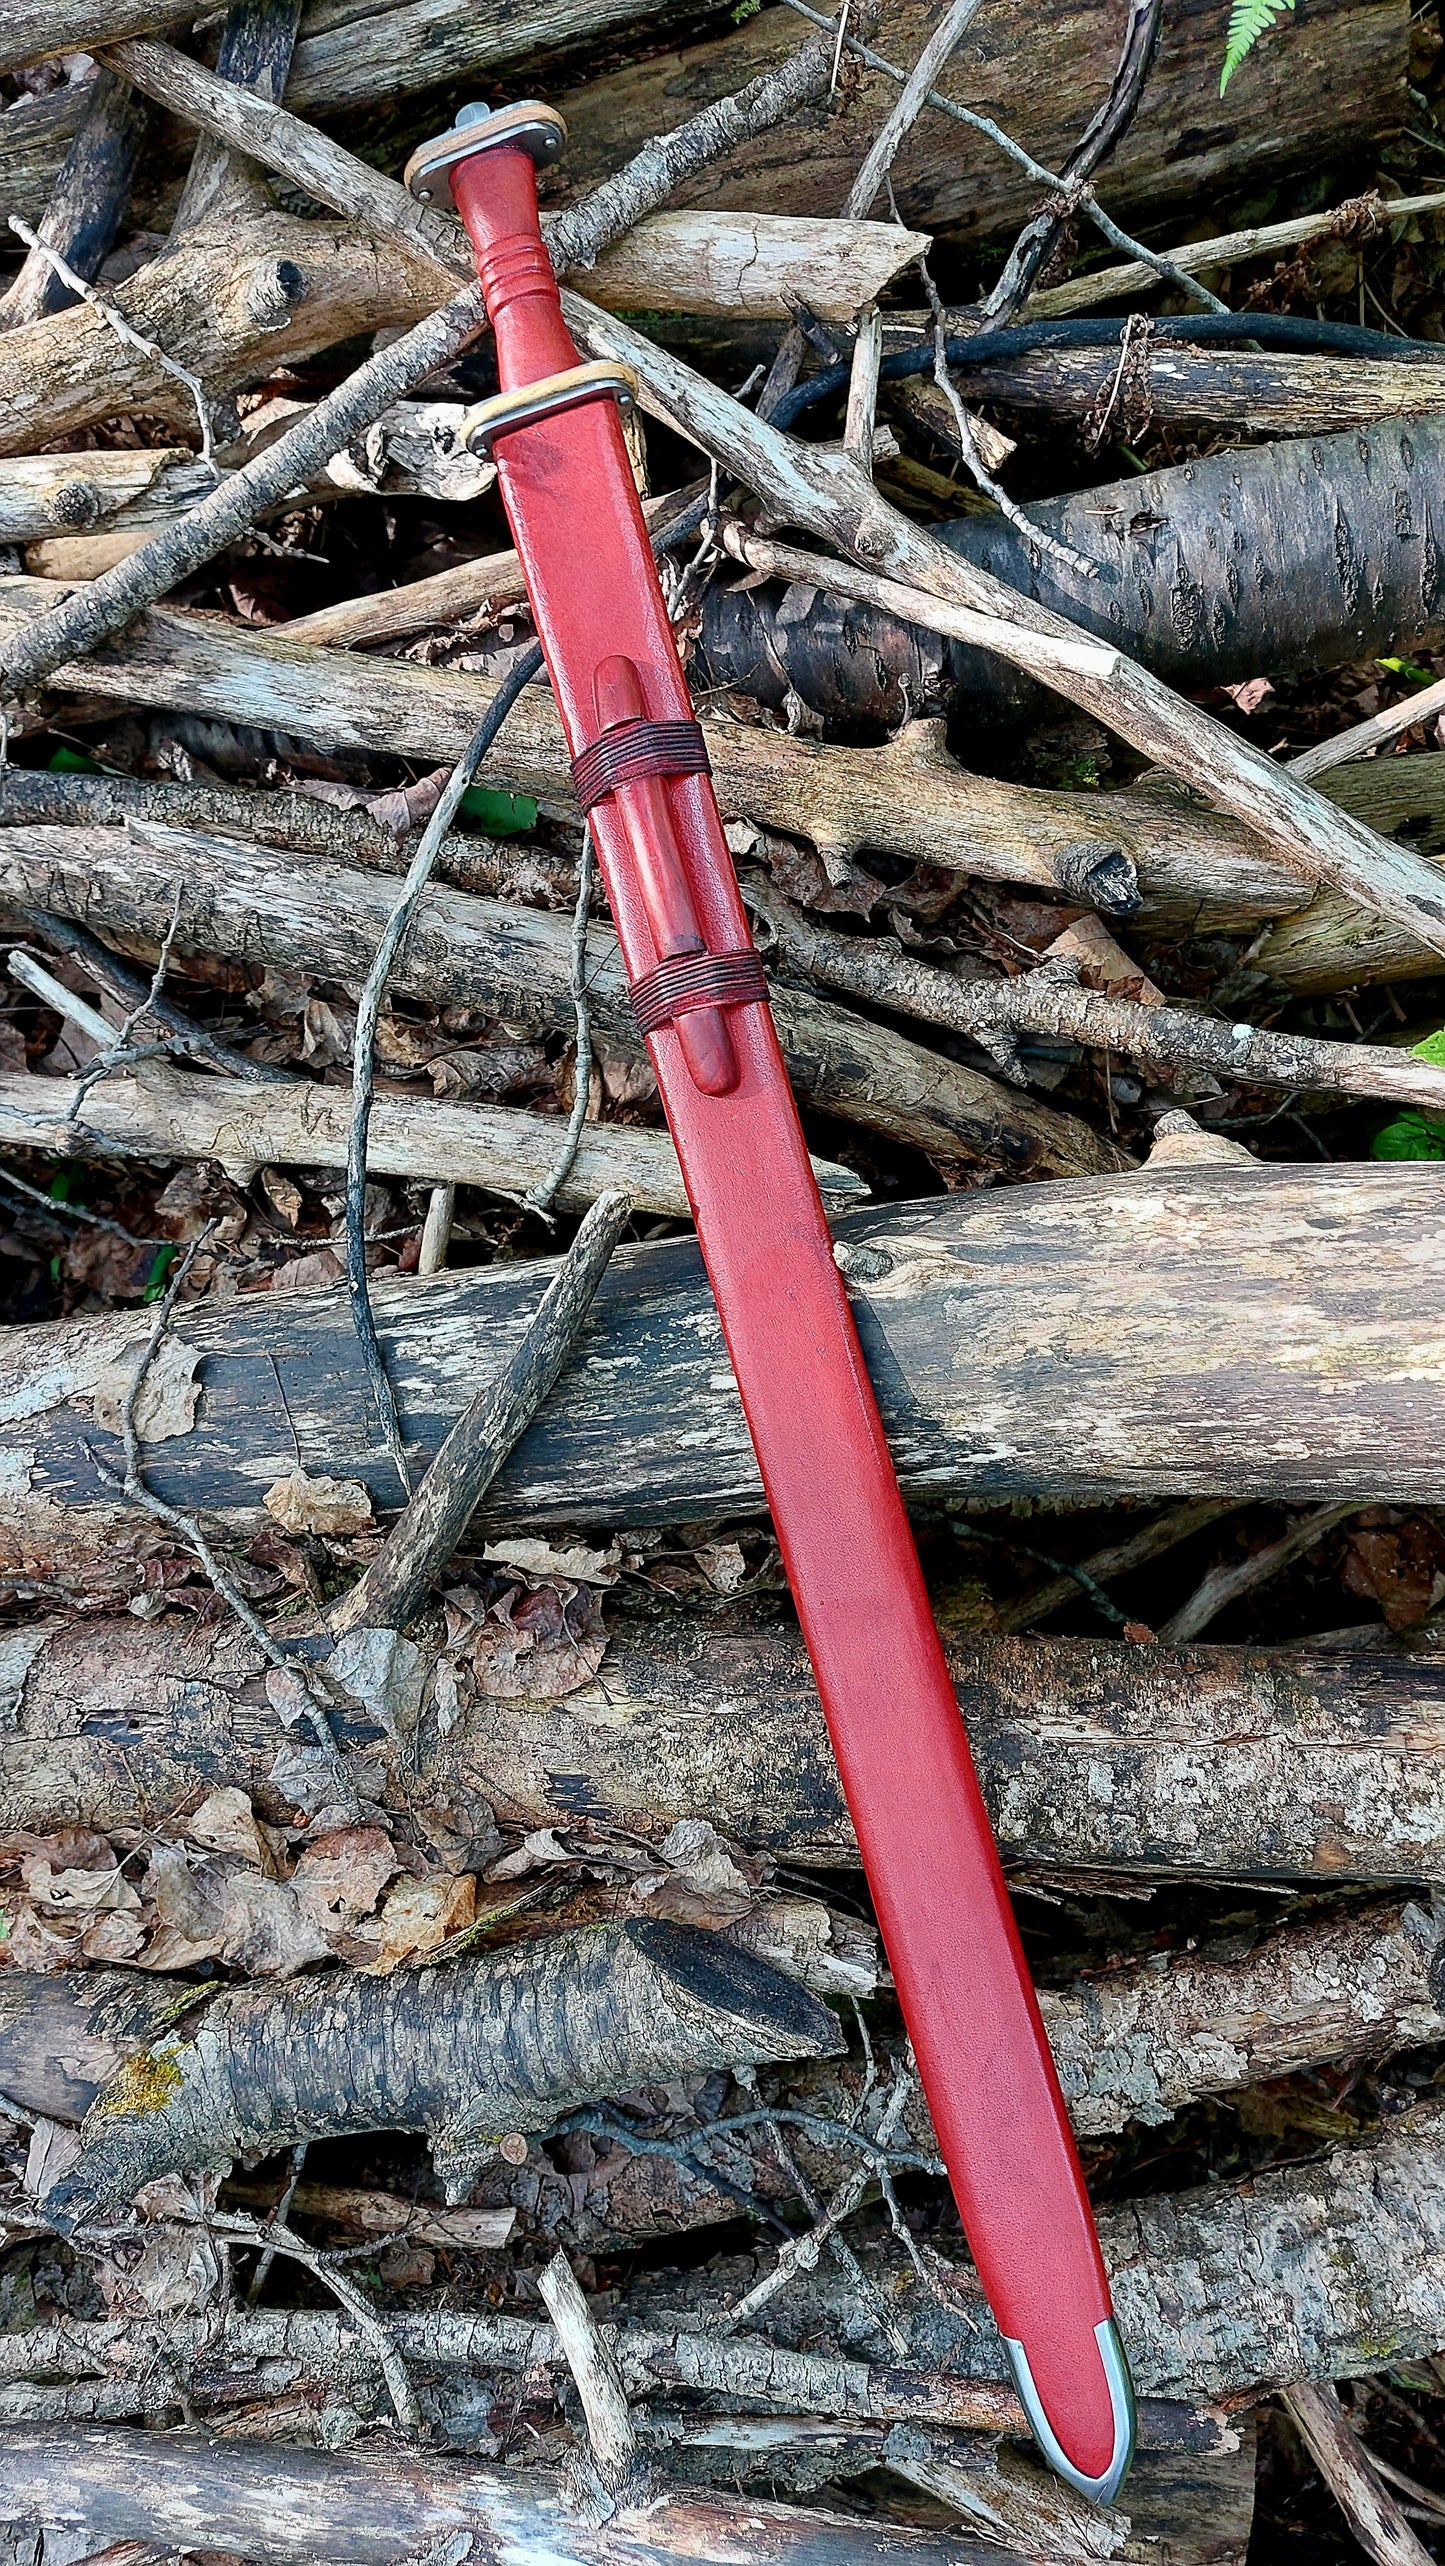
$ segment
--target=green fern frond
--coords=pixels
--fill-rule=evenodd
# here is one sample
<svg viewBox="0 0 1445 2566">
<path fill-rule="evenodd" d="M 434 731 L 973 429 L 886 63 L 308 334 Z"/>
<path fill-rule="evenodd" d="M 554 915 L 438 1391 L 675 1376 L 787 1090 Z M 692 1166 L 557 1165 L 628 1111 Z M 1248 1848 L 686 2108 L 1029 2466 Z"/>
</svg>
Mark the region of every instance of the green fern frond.
<svg viewBox="0 0 1445 2566">
<path fill-rule="evenodd" d="M 1294 9 L 1295 0 L 1233 0 L 1220 82 L 1220 95 L 1224 92 L 1233 73 L 1274 21 L 1281 8 Z"/>
</svg>

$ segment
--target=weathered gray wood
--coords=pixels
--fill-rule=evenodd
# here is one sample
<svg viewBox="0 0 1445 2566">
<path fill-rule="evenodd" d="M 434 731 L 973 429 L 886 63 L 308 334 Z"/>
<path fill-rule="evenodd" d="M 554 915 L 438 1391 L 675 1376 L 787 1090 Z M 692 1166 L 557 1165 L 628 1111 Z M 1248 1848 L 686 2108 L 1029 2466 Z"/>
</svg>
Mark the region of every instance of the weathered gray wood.
<svg viewBox="0 0 1445 2566">
<path fill-rule="evenodd" d="M 1445 1362 L 1445 1272 L 1437 1251 L 1445 1173 L 1430 1165 L 1286 1168 L 1241 1163 L 940 1199 L 850 1216 L 839 1228 L 864 1346 L 906 1490 L 1074 1495 L 1246 1493 L 1290 1500 L 1440 1502 L 1439 1393 Z M 621 1250 L 595 1302 L 578 1361 L 499 1476 L 484 1519 L 632 1523 L 757 1510 L 761 1486 L 695 1247 L 674 1242 Z M 197 1352 L 203 1385 L 196 1430 L 155 1446 L 146 1466 L 156 1492 L 183 1507 L 245 1507 L 297 1464 L 368 1479 L 381 1505 L 395 1496 L 371 1423 L 343 1295 L 258 1295 L 181 1314 L 177 1336 Z M 477 1382 L 478 1359 L 505 1363 L 552 1270 L 545 1264 L 508 1264 L 375 1287 L 376 1315 L 416 1459 L 429 1460 Z M 86 1442 L 110 1456 L 88 1408 L 101 1369 L 144 1333 L 146 1320 L 133 1316 L 10 1331 L 0 1352 L 9 1488 L 79 1506 L 103 1493 Z"/>
<path fill-rule="evenodd" d="M 212 397 L 285 363 L 382 327 L 410 327 L 438 306 L 434 270 L 393 250 L 379 259 L 375 244 L 354 227 L 330 218 L 304 222 L 275 210 L 254 216 L 222 244 L 200 231 L 119 285 L 109 299 L 140 335 L 200 376 Z M 193 427 L 191 396 L 148 353 L 122 342 L 91 307 L 80 304 L 0 335 L 0 454 L 24 454 L 78 433 L 103 417 L 138 409 Z"/>
<path fill-rule="evenodd" d="M 170 929 L 179 886 L 185 887 L 173 951 L 224 954 L 239 961 L 305 969 L 358 988 L 364 983 L 394 905 L 391 887 L 374 877 L 317 861 L 299 865 L 278 852 L 174 829 L 73 830 L 21 824 L 0 832 L 0 898 L 84 919 L 121 937 L 160 942 Z M 1070 1175 L 1127 1167 L 1128 1154 L 1082 1122 L 826 1000 L 779 988 L 773 1009 L 788 1066 L 801 1095 L 821 1107 L 947 1157 L 996 1157 L 1019 1173 Z M 428 891 L 390 982 L 393 989 L 436 1002 L 480 1008 L 572 1036 L 571 924 L 556 913 L 521 909 L 439 887 Z M 642 1046 L 612 930 L 598 924 L 589 943 L 589 994 L 597 1025 L 620 1051 L 641 1058 Z"/>
<path fill-rule="evenodd" d="M 873 847 L 971 873 L 1058 888 L 1060 858 L 1079 849 L 1122 849 L 1138 873 L 1142 896 L 1137 928 L 1163 934 L 1255 923 L 1300 910 L 1300 878 L 1245 827 L 1154 774 L 1124 792 L 1071 792 L 1023 787 L 967 772 L 947 754 L 940 721 L 913 721 L 879 749 L 826 745 L 742 723 L 714 719 L 704 725 L 722 814 L 807 839 L 842 859 Z M 452 763 L 477 728 L 494 690 L 482 676 L 339 652 L 166 610 L 154 610 L 61 677 L 87 694 L 192 711 L 367 751 L 385 737 L 404 753 Z M 1445 853 L 1445 754 L 1371 761 L 1321 776 L 1319 790 L 1383 831 L 1410 825 L 1410 841 L 1420 853 Z M 549 816 L 575 816 L 565 753 L 550 695 L 540 687 L 524 695 L 490 757 L 498 780 L 536 796 Z M 0 642 L 16 614 L 36 612 L 55 592 L 41 580 L 0 579 Z M 1389 949 L 1425 957 L 1419 968 L 1439 967 L 1427 948 L 1395 929 Z M 1317 892 L 1311 907 L 1360 918 L 1345 902 Z M 0 825 L 13 816 L 0 795 Z"/>
<path fill-rule="evenodd" d="M 1112 1642 L 954 1642 L 950 1658 L 994 1825 L 1011 1863 L 1069 1869 L 1392 1882 L 1445 1878 L 1445 1727 L 1437 1665 L 1424 1658 L 1198 1647 L 1174 1652 Z M 660 1843 L 678 1819 L 706 1812 L 731 1839 L 785 1859 L 852 1864 L 857 1854 L 807 1661 L 793 1634 L 733 1632 L 711 1618 L 678 1629 L 619 1624 L 597 1681 L 557 1702 L 473 1699 L 464 1666 L 457 1723 L 444 1735 L 425 1722 L 417 1751 L 426 1786 L 442 1805 L 467 1788 L 482 1794 L 509 1828 L 596 1824 Z M 270 1781 L 277 1731 L 256 1647 L 232 1624 L 134 1624 L 124 1617 L 30 1626 L 9 1636 L 0 1655 L 6 1726 L 0 1741 L 0 1823 L 39 1830 L 72 1820 L 115 1828 L 162 1821 L 194 1792 L 234 1784 L 278 1820 L 292 1807 Z M 64 1525 L 37 1526 L 54 1569 Z M 359 1711 L 345 1735 L 382 1746 Z"/>
<path fill-rule="evenodd" d="M 11 2427 L 0 2444 L 0 2507 L 11 2520 L 62 2525 L 98 2548 L 123 2538 L 189 2540 L 198 2527 L 264 2566 L 396 2566 L 438 2550 L 514 2560 L 514 2566 L 692 2566 L 697 2557 L 749 2557 L 763 2566 L 874 2566 L 881 2543 L 866 2521 L 713 2493 L 678 2494 L 598 2525 L 549 2471 L 521 2472 L 372 2447 L 341 2453 L 215 2443 L 200 2435 Z M 886 2549 L 913 2566 L 1024 2566 L 1016 2552 L 955 2536 L 889 2524 Z"/>
</svg>

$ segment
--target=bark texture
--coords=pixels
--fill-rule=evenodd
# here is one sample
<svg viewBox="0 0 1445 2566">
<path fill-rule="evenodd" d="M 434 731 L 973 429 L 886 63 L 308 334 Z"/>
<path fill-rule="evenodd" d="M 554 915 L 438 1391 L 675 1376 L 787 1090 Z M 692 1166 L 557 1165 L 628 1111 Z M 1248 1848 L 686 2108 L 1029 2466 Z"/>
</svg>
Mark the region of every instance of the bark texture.
<svg viewBox="0 0 1445 2566">
<path fill-rule="evenodd" d="M 1445 1873 L 1445 1735 L 1437 1664 L 1426 1657 L 1201 1647 L 1145 1650 L 1122 1642 L 1008 1640 L 953 1643 L 950 1660 L 995 1831 L 1015 1866 L 1334 1882 L 1439 1880 Z M 461 1666 L 459 1711 L 445 1732 L 424 1712 L 416 1783 L 443 1810 L 467 1790 L 482 1794 L 507 1828 L 618 1829 L 659 1844 L 679 1818 L 706 1812 L 729 1839 L 783 1859 L 851 1865 L 857 1852 L 805 1654 L 794 1634 L 723 1631 L 710 1619 L 700 1627 L 618 1625 L 598 1680 L 558 1701 L 477 1699 Z M 203 1790 L 234 1784 L 280 1821 L 294 1804 L 270 1778 L 278 1741 L 258 1650 L 230 1625 L 133 1624 L 127 1619 L 29 1625 L 4 1640 L 0 1823 L 39 1831 L 73 1821 L 117 1829 L 158 1822 Z M 339 1727 L 347 1742 L 365 1747 L 371 1787 L 406 1800 L 402 1780 L 386 1781 L 382 1738 L 360 1706 Z"/>
<path fill-rule="evenodd" d="M 1111 159 L 1099 190 L 1111 213 L 1193 206 L 1224 176 L 1235 189 L 1266 182 L 1267 174 L 1321 159 L 1337 148 L 1342 111 L 1359 137 L 1394 128 L 1403 114 L 1403 27 L 1393 7 L 1336 7 L 1286 24 L 1220 101 L 1217 81 L 1228 11 L 1220 0 L 1187 9 L 1174 0 L 1165 9 L 1157 61 L 1139 115 Z M 1086 0 L 1056 0 L 1015 28 L 982 16 L 962 42 L 942 86 L 951 95 L 997 117 L 1049 169 L 1059 171 L 1111 81 L 1120 39 L 1120 12 Z M 583 187 L 687 107 L 739 86 L 797 42 L 791 14 L 768 10 L 739 29 L 646 58 L 556 97 L 569 122 L 568 183 Z M 841 203 L 898 91 L 881 76 L 852 72 L 837 102 L 811 110 L 797 130 L 761 138 L 681 200 L 758 210 L 811 212 L 819 203 Z M 905 143 L 892 172 L 900 214 L 906 223 L 974 240 L 1016 228 L 1033 209 L 1037 190 L 1008 161 L 935 113 L 923 113 Z M 885 49 L 897 63 L 917 58 L 937 13 L 924 0 L 904 0 L 888 12 Z"/>
<path fill-rule="evenodd" d="M 1239 1957 L 1209 1958 L 1178 1952 L 1091 1975 L 1040 1995 L 1046 2026 L 1075 2129 L 1095 2138 L 1134 2123 L 1159 2124 L 1190 2102 L 1331 2061 L 1353 2061 L 1442 2040 L 1440 1924 L 1423 1907 L 1398 1901 L 1282 1928 Z M 475 2187 L 480 2216 L 521 2222 L 526 2234 L 593 2254 L 731 2219 L 737 2195 L 709 2178 L 709 2167 L 763 2199 L 789 2198 L 790 2186 L 758 2130 L 719 2143 L 701 2131 L 688 2157 L 632 2152 L 618 2127 L 580 2188 L 558 2172 L 546 2149 L 534 2144 L 520 2169 L 499 2158 Z M 53 1976 L 0 1973 L 0 2094 L 19 2111 L 77 2123 L 125 2060 L 146 2049 L 201 1997 L 196 1986 L 106 1969 Z M 852 2072 L 813 2063 L 770 2076 L 770 2102 L 837 2122 L 854 2121 L 862 2099 Z M 324 2185 L 298 2195 L 297 2209 L 377 2231 L 403 2225 L 387 2195 L 332 2193 Z M 789 2140 L 815 2187 L 827 2190 L 835 2162 L 820 2132 L 790 2128 Z M 929 2158 L 939 2153 L 925 2104 L 915 2095 L 899 2135 Z"/>
<path fill-rule="evenodd" d="M 846 1216 L 838 1239 L 864 1349 L 906 1492 L 1096 1496 L 1209 1493 L 1335 1502 L 1440 1502 L 1439 1383 L 1445 1356 L 1438 1229 L 1445 1174 L 1428 1164 L 1291 1168 L 1242 1164 L 1151 1170 L 1116 1180 L 978 1193 Z M 761 1484 L 696 1246 L 673 1240 L 620 1250 L 594 1304 L 578 1359 L 498 1477 L 482 1522 L 660 1523 L 759 1510 Z M 155 1492 L 182 1508 L 245 1508 L 296 1465 L 362 1478 L 382 1507 L 396 1494 L 369 1409 L 344 1294 L 322 1290 L 182 1309 L 172 1337 L 195 1358 L 201 1390 L 194 1427 L 150 1446 L 145 1467 Z M 478 1348 L 505 1365 L 550 1277 L 551 1264 L 515 1262 L 374 1287 L 377 1321 L 417 1466 L 429 1462 L 476 1384 Z M 103 1374 L 145 1335 L 147 1315 L 14 1328 L 0 1359 L 4 1468 L 14 1502 L 87 1506 L 104 1494 L 90 1449 L 114 1455 L 91 1407 Z"/>
<path fill-rule="evenodd" d="M 348 1972 L 218 1995 L 199 2019 L 127 2060 L 85 2115 L 79 2159 L 45 2195 L 46 2215 L 68 2230 L 165 2172 L 213 2168 L 316 2137 L 395 2129 L 425 2131 L 447 2202 L 463 2200 L 505 2131 L 542 2128 L 579 2101 L 678 2076 L 842 2046 L 832 2014 L 796 1983 L 714 1936 L 662 1922 L 638 1921 L 516 1947 L 491 1958 L 379 1981 Z"/>
<path fill-rule="evenodd" d="M 849 749 L 716 718 L 704 725 L 722 815 L 805 838 L 843 860 L 870 848 L 1057 891 L 1064 876 L 1077 897 L 1081 852 L 1103 866 L 1122 853 L 1140 880 L 1139 927 L 1164 934 L 1250 923 L 1299 911 L 1309 887 L 1248 828 L 1156 774 L 1125 791 L 1081 793 L 1024 788 L 966 772 L 946 753 L 941 722 L 911 721 L 881 748 Z M 356 656 L 154 609 L 118 638 L 61 673 L 61 682 L 95 696 L 178 710 L 365 751 L 385 736 L 402 753 L 453 764 L 482 719 L 494 688 L 482 677 Z M 1385 831 L 1406 830 L 1419 852 L 1445 853 L 1445 755 L 1377 760 L 1320 777 L 1325 796 Z M 566 759 L 550 695 L 538 688 L 523 696 L 489 760 L 498 781 L 535 796 L 549 817 L 576 816 Z M 0 819 L 72 816 L 75 804 L 37 799 L 84 784 L 87 815 L 110 824 L 141 808 L 110 780 L 24 776 L 3 785 Z M 285 818 L 298 796 L 255 794 L 256 820 L 238 812 L 226 829 L 348 857 L 340 826 L 354 815 L 312 816 L 294 839 Z M 14 617 L 54 601 L 48 582 L 0 579 L 0 640 Z M 1371 922 L 1337 895 L 1316 892 L 1312 907 L 1325 901 L 1435 971 L 1439 958 L 1405 930 Z M 887 717 L 902 720 L 919 702 L 905 671 Z M 203 828 L 218 824 L 195 806 L 175 823 Z M 840 641 L 840 665 L 855 664 Z"/>
<path fill-rule="evenodd" d="M 1245 2182 L 1151 2196 L 1100 2212 L 1100 2239 L 1137 2384 L 1147 2398 L 1241 2399 L 1292 2381 L 1365 2375 L 1432 2352 L 1445 2330 L 1445 2102 L 1434 2097 L 1385 2125 L 1373 2140 L 1339 2147 L 1312 2164 L 1270 2168 Z M 923 2290 L 891 2240 L 859 2247 L 860 2257 L 908 2337 L 914 2364 L 983 2380 L 999 2377 L 1004 2355 L 978 2286 L 960 2272 L 947 2307 Z M 768 2304 L 761 2329 L 770 2339 L 789 2344 L 828 2334 L 847 2358 L 883 2359 L 883 2339 L 860 2291 L 823 2261 Z M 704 2329 L 720 2296 L 735 2294 L 737 2264 L 631 2283 L 629 2305 L 646 2323 Z"/>
<path fill-rule="evenodd" d="M 1438 495 L 1445 450 L 1445 417 L 1391 418 L 1376 428 L 1228 452 L 1032 506 L 1025 513 L 1038 531 L 1096 565 L 1095 577 L 1082 577 L 995 512 L 966 514 L 942 530 L 957 553 L 1128 652 L 1175 686 L 1194 689 L 1267 671 L 1286 676 L 1437 639 L 1445 623 L 1445 516 Z M 1040 695 L 992 655 L 912 629 L 871 608 L 773 583 L 741 590 L 712 587 L 705 601 L 701 648 L 704 678 L 779 707 L 789 687 L 824 718 L 888 720 L 942 705 L 959 688 L 972 704 L 1013 711 Z M 1445 364 L 1430 369 L 1431 385 L 1445 403 Z"/>
<path fill-rule="evenodd" d="M 201 377 L 212 398 L 266 372 L 368 331 L 415 324 L 436 306 L 435 272 L 331 218 L 303 222 L 274 210 L 220 237 L 200 230 L 118 287 L 110 299 L 135 330 Z M 21 455 L 76 434 L 103 418 L 138 410 L 194 426 L 191 397 L 151 356 L 120 340 L 96 311 L 81 303 L 0 336 L 0 455 Z"/>
<path fill-rule="evenodd" d="M 341 2454 L 217 2444 L 201 2435 L 20 2428 L 8 2432 L 0 2456 L 0 2502 L 12 2520 L 61 2526 L 102 2547 L 129 2538 L 190 2543 L 198 2527 L 263 2566 L 401 2566 L 423 2555 L 472 2556 L 484 2566 L 538 2566 L 564 2558 L 586 2566 L 688 2566 L 700 2557 L 760 2566 L 873 2566 L 885 2554 L 931 2566 L 1023 2566 L 1016 2552 L 954 2536 L 893 2527 L 882 2533 L 855 2519 L 709 2493 L 674 2495 L 596 2526 L 583 2504 L 570 2501 L 559 2478 L 371 2448 Z"/>
</svg>

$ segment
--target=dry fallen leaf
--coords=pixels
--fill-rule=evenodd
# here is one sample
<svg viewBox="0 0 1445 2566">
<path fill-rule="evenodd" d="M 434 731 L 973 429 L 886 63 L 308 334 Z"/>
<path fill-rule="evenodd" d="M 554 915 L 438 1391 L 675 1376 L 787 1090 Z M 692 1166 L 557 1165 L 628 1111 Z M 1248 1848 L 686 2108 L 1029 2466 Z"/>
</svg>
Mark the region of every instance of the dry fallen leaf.
<svg viewBox="0 0 1445 2566">
<path fill-rule="evenodd" d="M 369 1974 L 389 1974 L 406 1959 L 435 1950 L 474 1921 L 476 1906 L 475 1880 L 471 1874 L 435 1873 L 424 1877 L 399 1879 L 388 1893 L 380 1914 L 381 1944 L 375 1960 L 367 1964 Z"/>
<path fill-rule="evenodd" d="M 370 1529 L 373 1520 L 370 1494 L 359 1481 L 339 1480 L 326 1475 L 310 1476 L 300 1469 L 276 1481 L 264 1493 L 262 1501 L 267 1511 L 287 1532 L 339 1536 Z"/>
<path fill-rule="evenodd" d="M 578 1544 L 559 1551 L 543 1538 L 517 1537 L 485 1546 L 483 1559 L 519 1570 L 530 1577 L 559 1579 L 607 1588 L 615 1583 L 620 1572 L 622 1553 L 619 1543 L 599 1552 Z"/>
<path fill-rule="evenodd" d="M 230 1786 L 211 1791 L 191 1817 L 184 1821 L 184 1832 L 192 1843 L 212 1851 L 234 1853 L 260 1870 L 269 1871 L 271 1864 L 247 1794 Z"/>
<path fill-rule="evenodd" d="M 202 1958 L 215 1958 L 255 1976 L 289 1976 L 312 1961 L 330 1956 L 330 1944 L 316 1919 L 305 1911 L 294 1886 L 263 1877 L 236 1856 L 222 1855 L 196 1866 L 179 1845 L 160 1845 L 152 1852 L 143 1886 L 147 1901 L 153 1901 L 163 1933 L 145 1954 L 145 1965 L 152 1968 L 197 1965 Z M 167 1954 L 163 1962 L 157 1955 L 157 1946 Z"/>
<path fill-rule="evenodd" d="M 479 1691 L 494 1698 L 558 1697 L 579 1689 L 596 1675 L 606 1651 L 607 1636 L 596 1591 L 590 1587 L 540 1584 L 534 1588 L 508 1587 L 490 1606 L 471 1643 L 471 1664 Z"/>
<path fill-rule="evenodd" d="M 199 1352 L 171 1335 L 164 1338 L 148 1365 L 136 1405 L 136 1428 L 142 1443 L 154 1443 L 183 1436 L 193 1430 L 202 1385 L 194 1378 Z M 121 1435 L 125 1406 L 144 1352 L 138 1346 L 117 1358 L 98 1375 L 93 1396 L 95 1422 L 105 1431 Z"/>
<path fill-rule="evenodd" d="M 321 1932 L 343 1934 L 360 1918 L 372 1913 L 384 1887 L 399 1868 L 391 1838 L 379 1827 L 352 1827 L 337 1830 L 307 1844 L 298 1861 L 293 1885 L 303 1913 Z"/>
</svg>

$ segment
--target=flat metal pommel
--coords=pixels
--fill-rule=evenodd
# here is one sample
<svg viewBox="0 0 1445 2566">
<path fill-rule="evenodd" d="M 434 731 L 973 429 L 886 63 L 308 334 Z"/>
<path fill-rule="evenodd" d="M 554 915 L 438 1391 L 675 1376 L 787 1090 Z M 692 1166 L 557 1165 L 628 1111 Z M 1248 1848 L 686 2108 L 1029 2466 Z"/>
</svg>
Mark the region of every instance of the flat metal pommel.
<svg viewBox="0 0 1445 2566">
<path fill-rule="evenodd" d="M 495 111 L 475 108 L 463 109 L 451 130 L 419 146 L 405 166 L 404 182 L 412 196 L 425 204 L 447 196 L 447 172 L 481 153 L 504 148 L 525 150 L 539 168 L 553 166 L 561 157 L 568 139 L 565 121 L 557 111 L 537 100 L 525 100 Z"/>
</svg>

